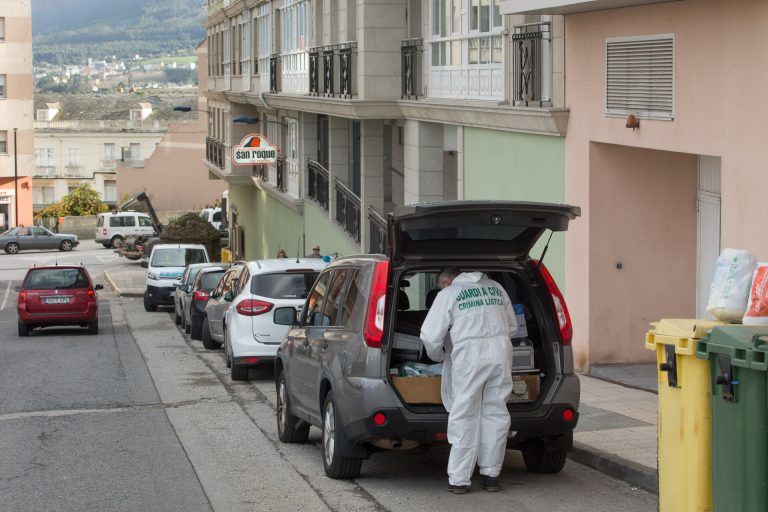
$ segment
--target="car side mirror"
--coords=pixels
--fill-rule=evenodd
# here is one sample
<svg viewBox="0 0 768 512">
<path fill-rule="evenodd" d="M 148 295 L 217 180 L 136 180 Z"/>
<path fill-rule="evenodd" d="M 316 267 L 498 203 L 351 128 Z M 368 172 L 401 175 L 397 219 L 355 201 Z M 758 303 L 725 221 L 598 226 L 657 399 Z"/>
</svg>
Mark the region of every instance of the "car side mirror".
<svg viewBox="0 0 768 512">
<path fill-rule="evenodd" d="M 180 287 L 180 288 L 184 293 L 188 293 L 190 292 L 192 288 L 192 284 L 185 284 Z"/>
<path fill-rule="evenodd" d="M 141 267 L 144 268 L 148 268 L 149 264 L 148 265 L 148 261 L 142 261 L 141 263 Z"/>
<path fill-rule="evenodd" d="M 232 291 L 229 291 L 225 293 L 224 297 L 224 301 L 228 302 L 232 302 L 234 299 L 234 295 Z"/>
<path fill-rule="evenodd" d="M 103 284 L 96 284 L 94 287 L 94 288 L 96 291 L 101 290 L 105 289 L 104 288 Z"/>
<path fill-rule="evenodd" d="M 289 326 L 297 324 L 297 312 L 295 308 L 291 307 L 281 307 L 275 309 L 273 318 L 275 324 L 280 325 L 285 325 Z"/>
</svg>

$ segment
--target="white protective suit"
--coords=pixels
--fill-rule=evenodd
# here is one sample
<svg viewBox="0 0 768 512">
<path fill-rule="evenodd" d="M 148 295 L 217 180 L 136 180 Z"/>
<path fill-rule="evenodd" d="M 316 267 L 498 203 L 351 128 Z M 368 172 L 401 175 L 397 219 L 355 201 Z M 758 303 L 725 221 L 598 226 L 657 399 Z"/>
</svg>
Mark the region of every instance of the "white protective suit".
<svg viewBox="0 0 768 512">
<path fill-rule="evenodd" d="M 480 469 L 480 474 L 495 477 L 499 475 L 503 461 L 510 424 L 510 418 L 506 405 L 512 390 L 512 345 L 510 339 L 517 331 L 516 318 L 508 295 L 499 283 L 482 277 L 481 272 L 459 274 L 451 285 L 439 292 L 423 324 L 420 336 L 430 358 L 436 361 L 443 360 L 443 375 L 444 385 L 441 390 L 444 404 L 449 412 L 447 439 L 452 446 L 448 464 L 449 483 L 453 485 L 469 485 L 476 462 Z M 445 352 L 446 335 L 450 335 L 450 344 Z"/>
</svg>

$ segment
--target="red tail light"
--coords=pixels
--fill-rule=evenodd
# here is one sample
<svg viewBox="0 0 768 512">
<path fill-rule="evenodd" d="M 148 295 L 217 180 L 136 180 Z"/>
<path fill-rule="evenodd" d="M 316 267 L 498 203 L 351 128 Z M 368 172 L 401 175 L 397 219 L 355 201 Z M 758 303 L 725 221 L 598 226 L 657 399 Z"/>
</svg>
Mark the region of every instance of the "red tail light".
<svg viewBox="0 0 768 512">
<path fill-rule="evenodd" d="M 23 290 L 20 290 L 18 297 L 18 303 L 20 304 L 24 304 L 26 300 L 26 291 L 22 289 Z"/>
<path fill-rule="evenodd" d="M 373 275 L 371 290 L 369 297 L 364 330 L 364 339 L 367 345 L 372 348 L 380 348 L 382 343 L 385 312 L 386 290 L 388 275 L 389 263 L 382 261 L 375 264 Z"/>
<path fill-rule="evenodd" d="M 90 288 L 87 290 L 87 294 L 88 300 L 95 300 L 96 296 L 94 289 Z"/>
<path fill-rule="evenodd" d="M 193 294 L 193 301 L 204 301 L 208 300 L 209 296 L 209 293 L 201 291 L 195 291 Z"/>
<path fill-rule="evenodd" d="M 273 308 L 273 304 L 265 301 L 250 299 L 241 301 L 236 307 L 236 310 L 239 314 L 247 316 L 254 316 L 263 314 L 269 312 Z"/>
<path fill-rule="evenodd" d="M 553 307 L 555 311 L 558 322 L 563 345 L 570 345 L 573 337 L 573 328 L 567 306 L 563 296 L 545 265 L 532 259 L 533 265 L 538 266 L 540 273 L 546 284 L 551 295 Z"/>
</svg>

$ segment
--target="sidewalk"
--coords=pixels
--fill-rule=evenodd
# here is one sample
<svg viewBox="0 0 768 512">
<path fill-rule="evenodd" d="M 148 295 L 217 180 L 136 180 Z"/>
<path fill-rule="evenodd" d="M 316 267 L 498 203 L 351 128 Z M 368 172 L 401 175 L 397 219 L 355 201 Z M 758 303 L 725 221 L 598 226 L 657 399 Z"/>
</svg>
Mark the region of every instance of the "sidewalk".
<svg viewBox="0 0 768 512">
<path fill-rule="evenodd" d="M 631 485 L 654 493 L 658 493 L 657 470 L 657 415 L 658 403 L 655 391 L 656 376 L 655 365 L 617 365 L 615 366 L 594 368 L 592 374 L 600 376 L 579 375 L 581 383 L 581 402 L 579 410 L 580 417 L 574 436 L 574 450 L 569 454 L 572 460 L 624 481 Z M 118 296 L 142 297 L 146 286 L 146 270 L 138 267 L 105 271 L 105 278 Z"/>
<path fill-rule="evenodd" d="M 653 492 L 658 493 L 657 470 L 657 420 L 658 402 L 656 393 L 640 389 L 638 382 L 648 383 L 650 373 L 656 374 L 654 365 L 641 365 L 646 368 L 637 368 L 633 370 L 638 378 L 632 379 L 624 385 L 617 384 L 586 375 L 580 375 L 581 393 L 580 417 L 574 436 L 574 449 L 570 455 L 571 459 L 635 486 Z"/>
</svg>

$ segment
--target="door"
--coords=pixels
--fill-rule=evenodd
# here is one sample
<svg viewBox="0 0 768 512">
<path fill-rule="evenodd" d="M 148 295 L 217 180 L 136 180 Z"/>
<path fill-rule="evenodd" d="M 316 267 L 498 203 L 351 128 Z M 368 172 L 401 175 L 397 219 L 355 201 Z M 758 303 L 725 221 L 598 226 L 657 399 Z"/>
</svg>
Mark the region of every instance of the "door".
<svg viewBox="0 0 768 512">
<path fill-rule="evenodd" d="M 218 341 L 223 340 L 223 317 L 231 302 L 225 300 L 226 294 L 233 291 L 233 286 L 234 280 L 241 269 L 237 268 L 231 270 L 226 273 L 212 295 L 206 308 L 206 312 L 212 337 Z"/>
<path fill-rule="evenodd" d="M 153 225 L 152 220 L 148 217 L 142 216 L 138 216 L 138 222 L 139 224 L 138 231 L 140 235 L 150 236 L 155 234 L 155 229 Z"/>
<path fill-rule="evenodd" d="M 712 276 L 717 258 L 720 252 L 721 224 L 720 157 L 699 156 L 699 172 L 697 200 L 697 318 L 714 319 L 706 311 Z"/>
<path fill-rule="evenodd" d="M 34 249 L 38 249 L 40 250 L 57 248 L 57 241 L 50 232 L 41 227 L 34 227 L 30 229 L 32 230 L 33 244 Z"/>
<path fill-rule="evenodd" d="M 19 246 L 20 250 L 29 250 L 34 248 L 34 239 L 31 232 L 30 228 L 23 227 L 19 228 L 13 241 L 15 241 Z"/>
</svg>

